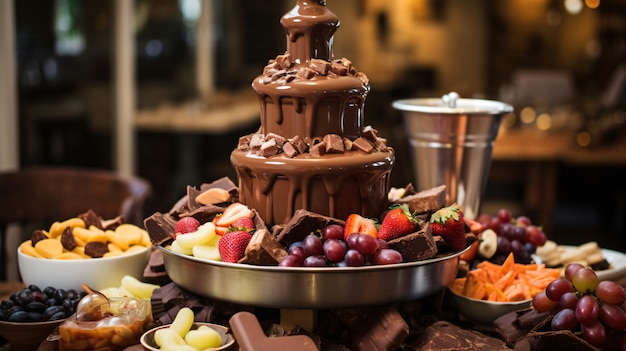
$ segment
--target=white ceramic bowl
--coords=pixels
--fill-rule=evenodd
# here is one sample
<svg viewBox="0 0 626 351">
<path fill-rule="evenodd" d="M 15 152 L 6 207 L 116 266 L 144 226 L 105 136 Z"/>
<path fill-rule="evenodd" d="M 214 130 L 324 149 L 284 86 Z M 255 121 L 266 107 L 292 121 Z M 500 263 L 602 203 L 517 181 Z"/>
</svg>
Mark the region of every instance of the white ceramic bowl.
<svg viewBox="0 0 626 351">
<path fill-rule="evenodd" d="M 516 302 L 495 302 L 483 300 L 479 300 L 460 295 L 447 288 L 447 292 L 450 297 L 453 304 L 461 315 L 468 320 L 481 324 L 486 324 L 491 325 L 494 320 L 501 316 L 510 312 L 528 308 L 531 306 L 532 299 Z"/>
<path fill-rule="evenodd" d="M 21 252 L 19 248 L 17 249 L 18 265 L 22 280 L 26 286 L 34 284 L 43 289 L 48 286 L 65 289 L 74 289 L 82 292 L 82 285 L 86 284 L 93 289 L 100 290 L 109 287 L 116 287 L 120 285 L 123 276 L 128 275 L 140 279 L 149 259 L 151 248 L 147 247 L 143 250 L 113 257 L 72 260 L 50 259 L 32 257 Z"/>
<path fill-rule="evenodd" d="M 212 349 L 212 351 L 221 351 L 232 350 L 235 340 L 233 336 L 230 332 L 229 328 L 220 325 L 209 323 L 199 323 L 197 322 L 193 324 L 192 329 L 196 329 L 202 325 L 208 326 L 218 332 L 222 338 L 223 342 L 222 346 Z M 156 343 L 154 339 L 154 333 L 159 329 L 170 327 L 169 323 L 168 325 L 163 325 L 149 330 L 142 335 L 139 341 L 146 351 L 160 351 L 159 347 Z"/>
</svg>

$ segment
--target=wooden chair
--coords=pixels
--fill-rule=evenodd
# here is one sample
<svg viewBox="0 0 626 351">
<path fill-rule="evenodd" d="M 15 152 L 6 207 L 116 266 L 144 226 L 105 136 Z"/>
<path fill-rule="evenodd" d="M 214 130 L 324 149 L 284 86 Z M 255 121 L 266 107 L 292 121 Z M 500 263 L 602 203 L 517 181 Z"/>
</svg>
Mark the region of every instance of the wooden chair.
<svg viewBox="0 0 626 351">
<path fill-rule="evenodd" d="M 143 226 L 143 212 L 144 202 L 151 193 L 151 186 L 149 182 L 137 177 L 124 177 L 110 171 L 75 168 L 26 168 L 21 170 L 0 172 L 0 250 L 0 261 L 7 268 L 6 239 L 7 225 L 15 223 L 25 230 L 31 230 L 39 228 L 47 228 L 54 222 L 74 217 L 91 209 L 103 218 L 108 220 L 122 214 L 126 222 Z M 6 268 L 0 270 L 0 281 L 6 280 Z"/>
</svg>

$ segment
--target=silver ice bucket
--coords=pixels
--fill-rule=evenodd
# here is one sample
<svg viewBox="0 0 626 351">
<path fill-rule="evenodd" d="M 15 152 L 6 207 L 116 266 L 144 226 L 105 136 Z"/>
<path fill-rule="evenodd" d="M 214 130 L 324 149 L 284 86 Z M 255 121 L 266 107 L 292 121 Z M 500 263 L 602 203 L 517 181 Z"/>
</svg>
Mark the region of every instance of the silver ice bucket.
<svg viewBox="0 0 626 351">
<path fill-rule="evenodd" d="M 513 107 L 501 102 L 489 100 L 459 98 L 457 93 L 450 93 L 440 98 L 406 99 L 393 102 L 392 106 L 396 109 L 402 111 L 407 134 L 411 145 L 413 172 L 418 190 L 422 190 L 441 185 L 447 185 L 447 204 L 457 203 L 461 206 L 466 217 L 474 220 L 479 214 L 482 197 L 484 192 L 491 163 L 492 150 L 503 116 L 513 111 Z"/>
</svg>

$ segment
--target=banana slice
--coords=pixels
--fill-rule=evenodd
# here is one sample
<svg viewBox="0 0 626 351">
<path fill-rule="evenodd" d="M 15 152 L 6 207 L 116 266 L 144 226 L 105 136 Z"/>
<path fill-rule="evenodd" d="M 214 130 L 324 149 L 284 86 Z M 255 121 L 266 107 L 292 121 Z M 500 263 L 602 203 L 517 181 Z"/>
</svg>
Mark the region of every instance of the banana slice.
<svg viewBox="0 0 626 351">
<path fill-rule="evenodd" d="M 481 233 L 479 246 L 478 251 L 483 258 L 488 259 L 494 256 L 497 250 L 497 235 L 492 229 L 487 229 Z"/>
</svg>

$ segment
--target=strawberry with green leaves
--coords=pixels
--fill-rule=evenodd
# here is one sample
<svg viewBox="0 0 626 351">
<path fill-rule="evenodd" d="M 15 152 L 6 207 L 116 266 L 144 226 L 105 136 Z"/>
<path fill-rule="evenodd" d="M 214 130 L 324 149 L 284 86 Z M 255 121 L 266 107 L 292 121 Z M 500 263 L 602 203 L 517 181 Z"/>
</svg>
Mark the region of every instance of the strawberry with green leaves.
<svg viewBox="0 0 626 351">
<path fill-rule="evenodd" d="M 455 204 L 450 206 L 442 208 L 433 213 L 430 218 L 430 225 L 433 235 L 440 235 L 443 239 L 453 251 L 461 251 L 466 247 L 465 226 L 462 210 Z"/>
<path fill-rule="evenodd" d="M 385 216 L 378 231 L 378 238 L 387 241 L 412 233 L 418 229 L 419 225 L 419 220 L 411 213 L 407 204 L 392 206 L 389 212 Z"/>
</svg>

